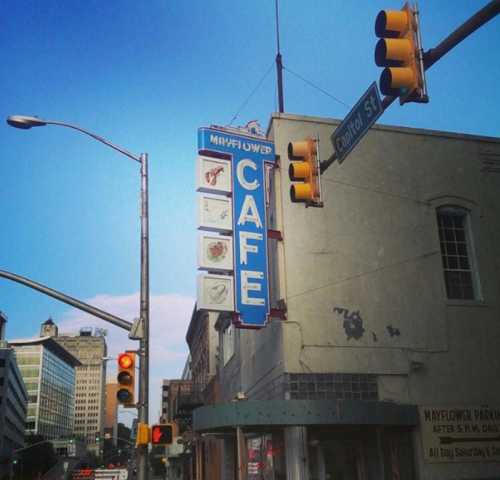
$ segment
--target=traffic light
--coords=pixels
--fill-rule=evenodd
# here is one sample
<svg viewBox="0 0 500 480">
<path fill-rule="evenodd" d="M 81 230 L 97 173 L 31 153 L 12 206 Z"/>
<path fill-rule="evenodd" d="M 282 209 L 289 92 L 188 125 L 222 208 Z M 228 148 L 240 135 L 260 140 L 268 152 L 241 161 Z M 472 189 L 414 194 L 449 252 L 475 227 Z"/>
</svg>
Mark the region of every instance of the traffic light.
<svg viewBox="0 0 500 480">
<path fill-rule="evenodd" d="M 150 441 L 150 432 L 149 425 L 145 423 L 141 422 L 140 421 L 137 425 L 136 446 L 143 445 L 148 445 Z"/>
<path fill-rule="evenodd" d="M 152 426 L 151 431 L 151 441 L 152 445 L 168 445 L 172 444 L 173 440 L 173 424 L 158 424 Z"/>
<path fill-rule="evenodd" d="M 117 401 L 125 407 L 135 407 L 134 403 L 135 383 L 135 353 L 131 352 L 127 352 L 119 355 L 118 358 L 118 365 L 117 384 L 118 382 Z"/>
<path fill-rule="evenodd" d="M 375 33 L 380 39 L 377 43 L 375 50 L 375 62 L 377 66 L 385 67 L 381 74 L 379 83 L 381 92 L 385 95 L 400 97 L 400 103 L 412 102 L 427 103 L 428 99 L 425 80 L 418 16 L 418 11 L 406 2 L 402 9 L 398 11 L 390 10 L 383 10 L 378 13 L 375 24 Z"/>
<path fill-rule="evenodd" d="M 292 202 L 305 202 L 307 206 L 322 206 L 319 163 L 317 143 L 317 139 L 308 138 L 302 141 L 290 142 L 288 145 L 288 155 L 291 162 L 289 166 L 289 177 L 291 181 L 300 181 L 301 183 L 292 184 L 290 188 L 290 197 Z"/>
</svg>

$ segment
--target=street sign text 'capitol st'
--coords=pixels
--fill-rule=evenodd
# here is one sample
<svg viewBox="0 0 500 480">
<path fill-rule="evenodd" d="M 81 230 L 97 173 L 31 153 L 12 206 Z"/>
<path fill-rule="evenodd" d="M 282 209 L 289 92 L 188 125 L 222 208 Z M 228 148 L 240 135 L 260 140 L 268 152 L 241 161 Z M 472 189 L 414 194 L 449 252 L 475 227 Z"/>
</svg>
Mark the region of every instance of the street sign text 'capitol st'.
<svg viewBox="0 0 500 480">
<path fill-rule="evenodd" d="M 200 268 L 213 271 L 209 264 L 214 255 L 232 248 L 234 295 L 234 310 L 238 315 L 237 324 L 242 327 L 257 328 L 265 326 L 268 318 L 270 305 L 269 296 L 267 236 L 266 189 L 266 163 L 274 163 L 275 157 L 274 144 L 264 138 L 213 128 L 199 128 L 198 135 L 199 162 L 227 162 L 231 172 L 230 179 L 232 197 L 232 242 L 227 241 L 231 238 L 221 233 L 216 246 L 213 233 L 211 243 L 208 239 L 205 247 L 202 243 L 200 249 L 202 257 L 199 261 Z M 198 190 L 209 194 L 200 208 L 206 211 L 213 205 L 213 212 L 221 212 L 224 192 L 211 191 L 211 185 L 202 185 L 214 176 L 223 173 L 224 164 L 210 168 L 199 169 Z M 203 300 L 207 290 L 202 283 L 204 278 L 210 280 L 210 275 L 204 275 L 199 282 L 198 304 L 202 308 L 218 310 Z M 211 275 L 221 281 L 227 279 L 230 273 L 226 270 L 223 275 Z M 210 229 L 203 226 L 204 219 L 200 218 L 200 229 Z M 231 193 L 227 192 L 224 196 L 227 200 Z M 215 197 L 213 193 L 223 193 Z M 202 298 L 200 304 L 200 285 Z M 218 286 L 220 292 L 224 287 Z M 220 200 L 217 206 L 215 200 Z M 212 217 L 220 215 L 213 213 Z"/>
<path fill-rule="evenodd" d="M 338 162 L 342 163 L 345 158 L 348 154 L 356 145 L 380 116 L 383 112 L 380 97 L 378 91 L 377 85 L 374 81 L 342 122 L 336 129 L 331 136 L 332 143 L 335 149 Z"/>
</svg>

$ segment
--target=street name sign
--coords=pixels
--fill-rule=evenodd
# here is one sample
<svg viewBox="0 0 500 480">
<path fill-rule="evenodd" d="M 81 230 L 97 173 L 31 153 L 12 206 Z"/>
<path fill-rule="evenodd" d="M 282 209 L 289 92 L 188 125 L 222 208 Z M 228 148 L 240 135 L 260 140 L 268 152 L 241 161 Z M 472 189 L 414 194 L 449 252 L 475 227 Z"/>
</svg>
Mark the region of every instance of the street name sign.
<svg viewBox="0 0 500 480">
<path fill-rule="evenodd" d="M 376 82 L 373 82 L 351 110 L 342 122 L 336 129 L 331 136 L 331 140 L 335 150 L 340 165 L 346 157 L 362 138 L 383 112 L 383 110 Z"/>
</svg>

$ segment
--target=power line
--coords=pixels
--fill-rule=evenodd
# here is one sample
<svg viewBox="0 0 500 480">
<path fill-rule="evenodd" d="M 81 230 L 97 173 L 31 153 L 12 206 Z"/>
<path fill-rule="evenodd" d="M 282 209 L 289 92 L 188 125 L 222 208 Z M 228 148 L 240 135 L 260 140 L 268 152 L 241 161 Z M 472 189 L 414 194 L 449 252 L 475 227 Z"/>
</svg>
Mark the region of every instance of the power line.
<svg viewBox="0 0 500 480">
<path fill-rule="evenodd" d="M 364 271 L 344 278 L 299 292 L 292 295 L 288 295 L 288 299 L 301 297 L 321 290 L 339 285 L 383 271 L 406 264 L 434 256 L 440 254 L 440 250 L 433 250 L 414 257 L 404 259 L 369 270 Z"/>
<path fill-rule="evenodd" d="M 346 107 L 346 108 L 350 110 L 351 108 L 349 105 L 340 99 L 331 94 L 320 87 L 314 84 L 297 73 L 291 70 L 287 67 L 283 66 L 284 69 L 290 73 L 294 75 L 310 86 L 318 90 L 329 97 Z"/>
<path fill-rule="evenodd" d="M 401 195 L 378 189 L 361 185 L 358 185 L 339 180 L 334 179 L 330 179 L 325 177 L 322 181 L 329 183 L 333 183 L 367 191 L 378 194 L 405 200 L 421 205 L 429 207 L 430 203 L 428 201 L 424 201 L 420 200 L 407 196 Z"/>
<path fill-rule="evenodd" d="M 243 109 L 247 104 L 256 91 L 258 90 L 274 66 L 274 62 L 273 62 L 263 76 L 256 86 L 249 95 L 240 106 L 235 114 L 227 126 L 231 126 Z"/>
</svg>

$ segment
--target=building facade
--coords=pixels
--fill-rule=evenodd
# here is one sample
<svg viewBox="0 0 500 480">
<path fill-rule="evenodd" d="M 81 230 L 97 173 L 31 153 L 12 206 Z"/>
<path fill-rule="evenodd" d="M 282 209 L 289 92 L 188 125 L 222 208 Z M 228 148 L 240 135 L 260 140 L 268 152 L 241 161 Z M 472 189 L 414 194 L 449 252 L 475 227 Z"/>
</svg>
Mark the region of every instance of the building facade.
<svg viewBox="0 0 500 480">
<path fill-rule="evenodd" d="M 500 358 L 498 354 L 500 306 L 500 139 L 387 126 L 374 126 L 342 164 L 335 163 L 321 176 L 323 208 L 309 208 L 289 200 L 288 142 L 319 137 L 319 155 L 324 160 L 332 155 L 331 135 L 339 121 L 283 114 L 272 117 L 268 135 L 274 142 L 280 164 L 269 178 L 268 228 L 282 233 L 269 244 L 272 307 L 282 313 L 260 331 L 235 329 L 229 316 L 220 315 L 218 322 L 220 353 L 217 379 L 221 400 L 194 411 L 194 431 L 222 443 L 221 451 L 204 463 L 221 462 L 221 478 L 275 478 L 322 480 L 333 477 L 348 480 L 394 479 L 438 480 L 496 478 L 500 471 L 500 451 L 497 440 L 500 429 Z"/>
<path fill-rule="evenodd" d="M 26 423 L 26 434 L 36 434 L 41 435 L 47 439 L 53 439 L 73 436 L 75 417 L 75 368 L 80 364 L 78 360 L 50 337 L 38 337 L 40 338 L 14 340 L 9 342 L 15 353 L 16 358 L 28 395 L 28 403 Z"/>
<path fill-rule="evenodd" d="M 75 424 L 74 431 L 75 437 L 82 439 L 89 450 L 100 456 L 104 437 L 105 409 L 106 362 L 107 348 L 105 337 L 99 334 L 95 334 L 89 329 L 82 329 L 76 334 L 58 334 L 53 339 L 66 349 L 80 361 L 81 365 L 76 368 Z"/>
<path fill-rule="evenodd" d="M 0 478 L 5 475 L 9 474 L 15 451 L 23 447 L 28 399 L 28 395 L 19 369 L 16 360 L 14 352 L 0 337 Z"/>
<path fill-rule="evenodd" d="M 104 435 L 106 439 L 111 438 L 113 446 L 117 446 L 118 424 L 118 403 L 117 399 L 118 383 L 107 383 L 105 387 L 105 410 Z"/>
<path fill-rule="evenodd" d="M 7 320 L 7 316 L 1 311 L 0 312 L 0 341 L 4 340 L 5 338 L 5 333 Z"/>
<path fill-rule="evenodd" d="M 177 480 L 195 478 L 196 472 L 192 423 L 192 409 L 204 404 L 200 392 L 194 389 L 190 366 L 192 361 L 188 356 L 181 379 L 162 380 L 162 410 L 160 422 L 173 424 L 173 443 L 165 448 L 166 468 L 166 474 L 168 479 Z"/>
</svg>

